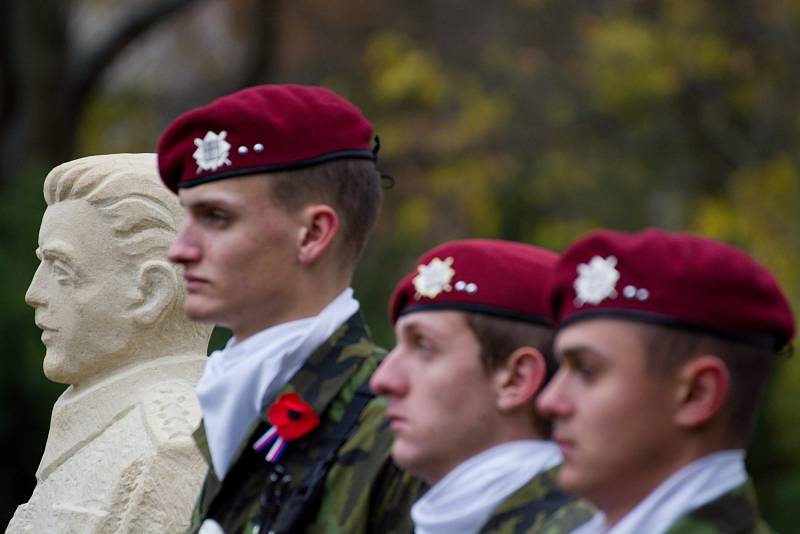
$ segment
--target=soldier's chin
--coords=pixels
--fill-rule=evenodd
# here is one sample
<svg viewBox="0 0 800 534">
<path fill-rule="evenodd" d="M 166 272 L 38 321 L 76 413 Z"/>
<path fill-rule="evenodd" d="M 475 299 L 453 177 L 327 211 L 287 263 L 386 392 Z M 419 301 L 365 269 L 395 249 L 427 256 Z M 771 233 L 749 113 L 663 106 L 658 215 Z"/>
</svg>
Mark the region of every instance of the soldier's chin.
<svg viewBox="0 0 800 534">
<path fill-rule="evenodd" d="M 208 323 L 214 323 L 218 322 L 217 315 L 212 307 L 208 306 L 208 304 L 201 295 L 187 295 L 183 303 L 183 310 L 186 316 L 192 321 Z"/>
<path fill-rule="evenodd" d="M 559 469 L 558 478 L 558 484 L 564 489 L 571 492 L 582 492 L 583 488 L 581 473 L 573 466 L 569 462 L 565 461 Z"/>
<path fill-rule="evenodd" d="M 400 439 L 396 438 L 391 453 L 392 459 L 397 466 L 404 471 L 418 478 L 422 478 L 424 469 L 421 469 L 419 463 L 419 459 L 415 453 L 408 447 L 406 447 Z"/>
</svg>

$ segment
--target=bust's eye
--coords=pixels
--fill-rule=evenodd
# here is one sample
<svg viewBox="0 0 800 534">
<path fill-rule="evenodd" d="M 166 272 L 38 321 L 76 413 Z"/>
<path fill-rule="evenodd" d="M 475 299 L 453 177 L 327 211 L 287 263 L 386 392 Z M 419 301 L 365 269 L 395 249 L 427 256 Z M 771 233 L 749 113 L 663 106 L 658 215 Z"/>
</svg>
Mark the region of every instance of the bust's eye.
<svg viewBox="0 0 800 534">
<path fill-rule="evenodd" d="M 52 268 L 55 275 L 61 276 L 65 276 L 67 277 L 71 275 L 71 273 L 60 261 L 56 261 L 52 263 Z"/>
<path fill-rule="evenodd" d="M 44 259 L 49 265 L 51 274 L 59 283 L 66 284 L 71 284 L 77 282 L 77 275 L 72 267 L 67 263 L 57 258 L 49 258 L 45 257 Z"/>
</svg>

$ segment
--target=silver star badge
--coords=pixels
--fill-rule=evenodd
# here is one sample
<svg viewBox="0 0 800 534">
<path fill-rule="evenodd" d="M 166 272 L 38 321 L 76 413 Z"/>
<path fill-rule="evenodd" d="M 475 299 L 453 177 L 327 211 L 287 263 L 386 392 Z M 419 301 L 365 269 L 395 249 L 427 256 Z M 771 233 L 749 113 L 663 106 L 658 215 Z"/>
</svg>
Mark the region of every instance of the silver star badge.
<svg viewBox="0 0 800 534">
<path fill-rule="evenodd" d="M 206 170 L 214 171 L 223 165 L 230 165 L 231 161 L 228 158 L 231 146 L 225 139 L 227 135 L 227 131 L 222 131 L 218 134 L 208 131 L 203 139 L 195 138 L 194 143 L 197 148 L 193 154 L 193 157 L 198 164 L 197 173 Z"/>
<path fill-rule="evenodd" d="M 411 280 L 416 290 L 415 298 L 417 300 L 423 296 L 430 298 L 434 298 L 442 292 L 448 292 L 452 290 L 450 283 L 456 272 L 451 267 L 454 261 L 451 256 L 443 260 L 434 257 L 427 265 L 418 265 L 418 275 Z"/>
<path fill-rule="evenodd" d="M 615 298 L 617 294 L 615 287 L 620 275 L 616 268 L 617 260 L 616 256 L 609 256 L 605 259 L 599 256 L 593 256 L 588 264 L 582 263 L 577 266 L 578 276 L 573 284 L 577 296 L 576 305 L 581 306 L 585 303 L 596 305 L 608 298 Z"/>
</svg>

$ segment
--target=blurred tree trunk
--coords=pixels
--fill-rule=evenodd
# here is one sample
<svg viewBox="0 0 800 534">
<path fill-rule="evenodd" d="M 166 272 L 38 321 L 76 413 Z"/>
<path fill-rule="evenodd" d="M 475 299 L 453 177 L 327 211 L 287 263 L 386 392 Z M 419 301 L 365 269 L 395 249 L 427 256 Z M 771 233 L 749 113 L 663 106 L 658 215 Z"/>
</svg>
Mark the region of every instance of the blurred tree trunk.
<svg viewBox="0 0 800 534">
<path fill-rule="evenodd" d="M 13 175 L 38 166 L 50 167 L 73 157 L 79 119 L 87 101 L 110 65 L 128 45 L 161 22 L 190 5 L 197 0 L 159 0 L 134 10 L 102 41 L 90 49 L 80 50 L 69 38 L 67 24 L 74 4 L 72 0 L 0 0 L 0 51 L 0 103 L 0 188 L 7 188 Z"/>
<path fill-rule="evenodd" d="M 72 118 L 65 120 L 67 84 L 66 67 L 68 53 L 66 23 L 71 4 L 69 0 L 42 0 L 38 2 L 26 2 L 22 0 L 3 0 L 2 33 L 2 98 L 3 104 L 0 137 L 0 187 L 7 187 L 11 174 L 19 170 L 19 166 L 37 159 L 56 161 L 68 150 L 59 144 L 69 142 L 70 136 L 64 137 L 64 132 L 69 130 L 67 123 L 74 122 Z M 30 28 L 36 28 L 36 32 L 25 32 Z"/>
<path fill-rule="evenodd" d="M 275 76 L 275 70 L 277 65 L 279 45 L 282 0 L 257 0 L 250 5 L 246 5 L 245 15 L 247 23 L 245 29 L 249 36 L 249 43 L 246 49 L 246 54 L 242 69 L 242 74 L 234 90 L 271 81 Z"/>
</svg>

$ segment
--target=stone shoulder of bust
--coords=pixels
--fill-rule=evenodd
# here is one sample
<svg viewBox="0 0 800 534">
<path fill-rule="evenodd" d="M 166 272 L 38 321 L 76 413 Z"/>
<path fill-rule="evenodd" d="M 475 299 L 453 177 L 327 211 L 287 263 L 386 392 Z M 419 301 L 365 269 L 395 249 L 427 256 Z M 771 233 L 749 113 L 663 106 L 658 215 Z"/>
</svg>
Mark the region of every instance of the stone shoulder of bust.
<svg viewBox="0 0 800 534">
<path fill-rule="evenodd" d="M 201 409 L 191 384 L 181 380 L 172 380 L 156 384 L 142 392 L 142 400 L 145 423 L 156 445 L 180 444 L 192 441 L 192 434 L 196 429 L 201 417 Z"/>
</svg>

